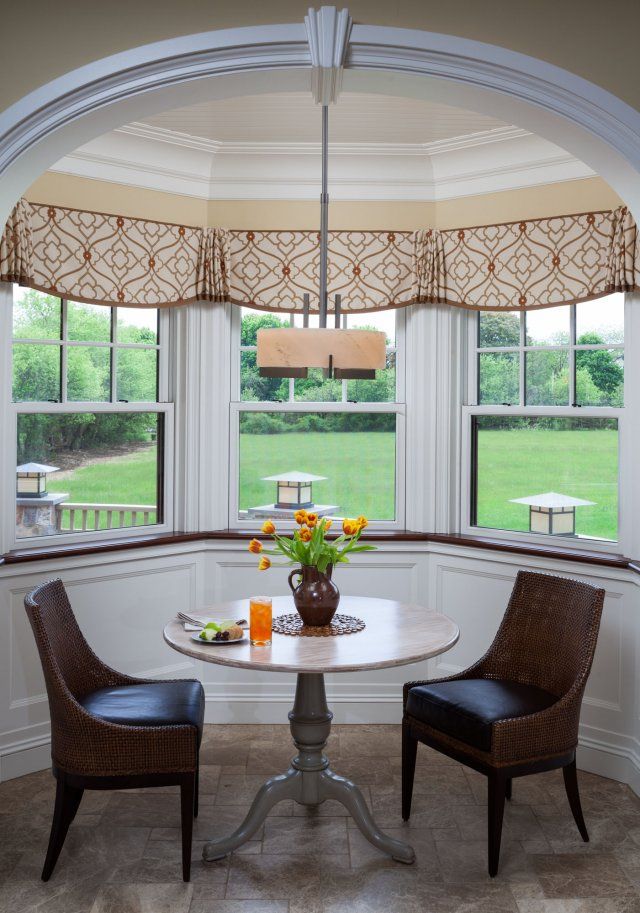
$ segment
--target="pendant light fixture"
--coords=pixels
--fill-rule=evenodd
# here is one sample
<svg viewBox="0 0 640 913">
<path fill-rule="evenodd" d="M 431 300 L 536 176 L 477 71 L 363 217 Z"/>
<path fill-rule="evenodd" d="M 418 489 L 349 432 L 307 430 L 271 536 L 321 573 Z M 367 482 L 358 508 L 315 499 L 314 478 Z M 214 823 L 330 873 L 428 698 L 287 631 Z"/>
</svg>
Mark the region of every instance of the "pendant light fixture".
<svg viewBox="0 0 640 913">
<path fill-rule="evenodd" d="M 310 306 L 309 295 L 303 297 L 303 328 L 261 328 L 257 334 L 257 363 L 262 377 L 308 377 L 308 368 L 323 368 L 326 376 L 338 379 L 375 379 L 377 369 L 386 367 L 386 335 L 381 331 L 340 328 L 341 296 L 336 294 L 334 298 L 335 328 L 327 328 L 328 296 L 328 105 L 322 104 L 322 188 L 320 202 L 319 328 L 308 328 Z"/>
</svg>

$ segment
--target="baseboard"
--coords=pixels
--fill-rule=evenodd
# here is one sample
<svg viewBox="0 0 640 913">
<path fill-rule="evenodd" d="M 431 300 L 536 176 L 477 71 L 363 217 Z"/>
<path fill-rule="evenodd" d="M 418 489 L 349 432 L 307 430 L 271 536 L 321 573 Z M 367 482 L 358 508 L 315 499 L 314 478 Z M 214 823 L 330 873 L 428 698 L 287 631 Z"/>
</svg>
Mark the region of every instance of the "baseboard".
<svg viewBox="0 0 640 913">
<path fill-rule="evenodd" d="M 577 752 L 577 765 L 580 769 L 628 784 L 636 794 L 640 796 L 640 744 L 637 739 L 623 736 L 603 730 L 599 730 L 592 727 L 582 727 Z"/>
<path fill-rule="evenodd" d="M 0 749 L 0 782 L 2 782 L 51 767 L 51 748 L 49 735 L 40 736 L 24 738 Z"/>
</svg>

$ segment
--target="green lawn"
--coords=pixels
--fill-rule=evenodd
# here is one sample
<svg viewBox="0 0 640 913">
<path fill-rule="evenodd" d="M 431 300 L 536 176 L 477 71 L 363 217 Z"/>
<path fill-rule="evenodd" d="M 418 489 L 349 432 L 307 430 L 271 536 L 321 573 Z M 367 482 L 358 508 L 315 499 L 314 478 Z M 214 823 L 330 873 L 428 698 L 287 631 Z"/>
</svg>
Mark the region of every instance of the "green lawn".
<svg viewBox="0 0 640 913">
<path fill-rule="evenodd" d="M 547 429 L 481 430 L 478 443 L 479 479 L 478 521 L 480 526 L 519 530 L 528 530 L 528 507 L 509 503 L 509 499 L 551 491 L 555 491 L 596 502 L 594 506 L 577 509 L 577 530 L 581 535 L 617 539 L 617 434 L 607 430 L 556 431 Z M 326 481 L 313 484 L 316 503 L 336 504 L 338 513 L 349 516 L 362 513 L 376 519 L 393 519 L 395 452 L 394 435 L 386 432 L 312 433 L 301 434 L 241 434 L 242 469 L 240 483 L 240 508 L 274 502 L 275 483 L 261 482 L 261 477 L 295 468 L 328 477 Z M 155 447 L 74 470 L 69 479 L 50 478 L 49 490 L 69 492 L 70 500 L 80 502 L 155 504 L 156 498 Z"/>
<path fill-rule="evenodd" d="M 617 539 L 618 485 L 618 435 L 612 430 L 576 430 L 520 429 L 510 430 L 482 430 L 478 437 L 478 525 L 489 527 L 528 531 L 528 506 L 508 503 L 510 499 L 552 491 L 595 502 L 593 506 L 584 506 L 576 509 L 576 532 L 581 535 L 610 539 Z"/>
<path fill-rule="evenodd" d="M 395 436 L 388 432 L 366 432 L 334 433 L 308 432 L 275 434 L 242 434 L 240 438 L 241 457 L 240 502 L 241 509 L 273 502 L 276 495 L 276 483 L 261 482 L 261 478 L 291 470 L 298 470 L 327 477 L 326 481 L 314 483 L 313 494 L 315 503 L 337 505 L 338 513 L 348 516 L 364 515 L 378 519 L 394 519 L 395 463 Z"/>
</svg>

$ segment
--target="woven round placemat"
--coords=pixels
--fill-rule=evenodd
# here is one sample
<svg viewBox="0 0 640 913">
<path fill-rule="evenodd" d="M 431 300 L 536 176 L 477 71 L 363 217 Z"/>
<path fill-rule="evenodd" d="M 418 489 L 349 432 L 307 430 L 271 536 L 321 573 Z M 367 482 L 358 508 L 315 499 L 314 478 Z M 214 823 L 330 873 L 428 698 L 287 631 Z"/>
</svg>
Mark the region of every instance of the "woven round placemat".
<svg viewBox="0 0 640 913">
<path fill-rule="evenodd" d="M 329 625 L 321 626 L 306 626 L 297 612 L 278 616 L 273 619 L 272 630 L 277 633 L 295 636 L 312 637 L 323 637 L 343 635 L 355 633 L 365 628 L 365 621 L 349 615 L 336 614 Z"/>
</svg>

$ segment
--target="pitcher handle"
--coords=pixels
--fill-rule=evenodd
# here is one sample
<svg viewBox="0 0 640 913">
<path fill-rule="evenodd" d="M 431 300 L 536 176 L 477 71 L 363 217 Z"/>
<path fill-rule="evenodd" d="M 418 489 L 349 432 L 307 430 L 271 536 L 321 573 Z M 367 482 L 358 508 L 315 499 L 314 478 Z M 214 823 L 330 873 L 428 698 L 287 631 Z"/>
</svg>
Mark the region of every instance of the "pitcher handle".
<svg viewBox="0 0 640 913">
<path fill-rule="evenodd" d="M 288 576 L 288 583 L 292 592 L 295 592 L 296 586 L 295 588 L 292 582 L 292 577 L 296 576 L 296 575 L 302 578 L 302 573 L 300 569 L 293 569 Z"/>
</svg>

